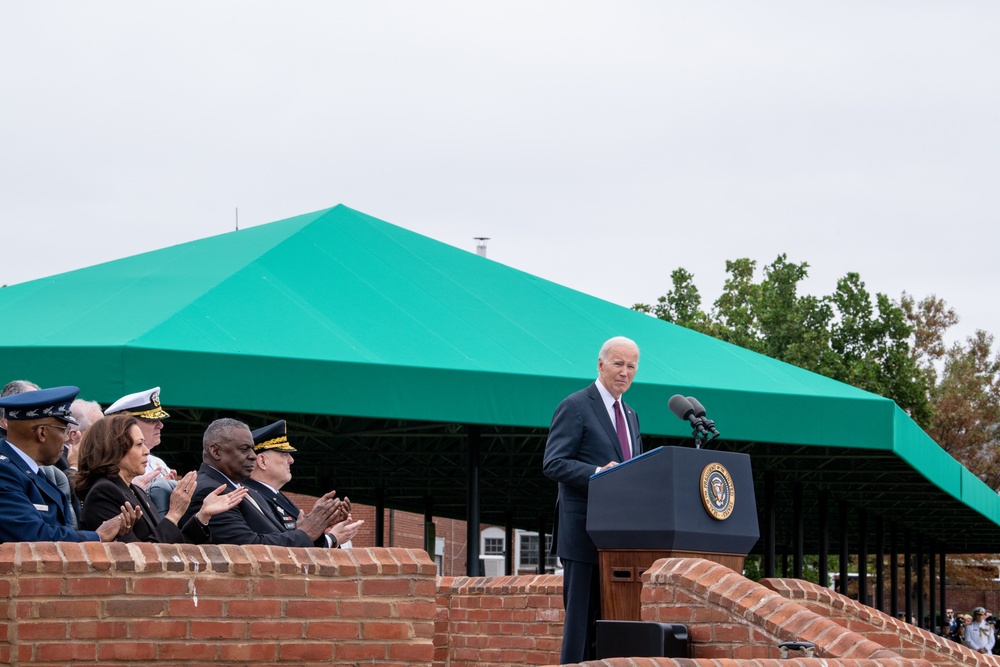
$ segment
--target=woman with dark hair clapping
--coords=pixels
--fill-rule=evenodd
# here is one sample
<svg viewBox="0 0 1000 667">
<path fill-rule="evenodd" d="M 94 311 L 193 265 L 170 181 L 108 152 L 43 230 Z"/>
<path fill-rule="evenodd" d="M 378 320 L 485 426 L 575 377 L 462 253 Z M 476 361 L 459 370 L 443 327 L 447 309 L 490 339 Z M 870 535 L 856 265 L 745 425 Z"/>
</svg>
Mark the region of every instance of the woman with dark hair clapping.
<svg viewBox="0 0 1000 667">
<path fill-rule="evenodd" d="M 247 493 L 242 488 L 223 496 L 224 484 L 207 496 L 200 510 L 180 528 L 178 522 L 188 508 L 196 482 L 196 472 L 190 472 L 179 482 L 171 495 L 169 510 L 163 518 L 144 491 L 132 484 L 133 480 L 144 473 L 149 452 L 135 418 L 127 414 L 117 414 L 97 421 L 88 428 L 80 443 L 76 487 L 83 504 L 80 528 L 89 529 L 120 513 L 124 506 L 141 508 L 142 516 L 135 522 L 132 531 L 116 539 L 123 542 L 206 543 L 210 538 L 210 518 L 237 505 Z"/>
</svg>

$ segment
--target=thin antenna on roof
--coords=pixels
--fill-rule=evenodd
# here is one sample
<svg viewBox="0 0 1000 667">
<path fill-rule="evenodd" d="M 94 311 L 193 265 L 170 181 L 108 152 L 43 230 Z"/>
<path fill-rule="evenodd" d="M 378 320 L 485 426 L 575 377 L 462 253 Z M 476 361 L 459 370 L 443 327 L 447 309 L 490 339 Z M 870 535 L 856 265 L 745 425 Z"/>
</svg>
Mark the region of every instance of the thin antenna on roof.
<svg viewBox="0 0 1000 667">
<path fill-rule="evenodd" d="M 477 243 L 476 244 L 476 254 L 482 257 L 486 257 L 487 255 L 486 245 L 488 240 L 490 240 L 490 237 L 474 237 L 474 239 Z"/>
<path fill-rule="evenodd" d="M 235 226 L 237 232 L 239 229 L 238 208 L 239 207 L 236 207 L 235 212 Z"/>
</svg>

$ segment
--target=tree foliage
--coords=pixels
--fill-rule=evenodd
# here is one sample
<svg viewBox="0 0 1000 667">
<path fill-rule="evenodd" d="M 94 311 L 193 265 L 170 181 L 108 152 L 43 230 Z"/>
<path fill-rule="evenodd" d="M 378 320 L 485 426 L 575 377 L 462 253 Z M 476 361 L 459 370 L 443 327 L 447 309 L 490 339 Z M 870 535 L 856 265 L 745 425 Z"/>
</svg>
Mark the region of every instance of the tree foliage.
<svg viewBox="0 0 1000 667">
<path fill-rule="evenodd" d="M 959 321 L 958 314 L 934 294 L 919 300 L 904 292 L 897 303 L 884 294 L 871 295 L 858 273 L 847 273 L 828 296 L 817 297 L 798 293 L 801 283 L 808 275 L 808 263 L 791 263 L 783 253 L 757 275 L 757 262 L 745 258 L 726 262 L 727 277 L 721 294 L 708 311 L 703 310 L 701 297 L 691 272 L 679 267 L 671 273 L 671 289 L 653 305 L 635 304 L 634 309 L 895 400 L 947 452 L 993 489 L 1000 489 L 1000 353 L 993 353 L 994 336 L 980 329 L 964 341 L 947 345 L 946 332 Z M 995 589 L 993 556 L 980 555 L 949 563 L 949 580 Z M 763 575 L 759 556 L 746 558 L 745 575 L 756 580 Z M 806 580 L 817 581 L 818 563 L 809 558 L 804 573 Z M 829 557 L 829 573 L 839 570 L 836 556 Z"/>
<path fill-rule="evenodd" d="M 914 328 L 914 336 L 912 353 L 916 362 L 932 387 L 937 384 L 937 366 L 948 350 L 944 338 L 946 330 L 958 323 L 958 317 L 954 310 L 948 307 L 944 300 L 931 295 L 918 302 L 910 295 L 905 292 L 902 295 L 900 304 L 906 314 L 907 319 Z"/>
<path fill-rule="evenodd" d="M 744 258 L 726 262 L 727 279 L 722 292 L 710 312 L 701 311 L 701 298 L 691 273 L 681 267 L 671 273 L 672 287 L 655 305 L 635 304 L 635 309 L 872 392 L 892 398 L 922 426 L 929 425 L 931 417 L 928 377 L 912 347 L 916 328 L 910 316 L 918 308 L 911 302 L 909 311 L 883 294 L 870 295 L 858 273 L 849 273 L 838 282 L 835 292 L 823 297 L 800 294 L 800 284 L 808 275 L 808 264 L 790 262 L 784 253 L 764 267 L 758 280 L 756 261 Z"/>
<path fill-rule="evenodd" d="M 995 490 L 1000 486 L 1000 356 L 992 353 L 993 336 L 980 329 L 963 344 L 955 343 L 945 354 L 943 377 L 932 393 L 936 411 L 927 432 L 937 443 Z"/>
<path fill-rule="evenodd" d="M 994 489 L 1000 488 L 1000 353 L 993 353 L 994 336 L 981 330 L 960 343 L 946 344 L 946 331 L 958 322 L 958 315 L 934 294 L 918 301 L 904 291 L 898 303 L 882 293 L 870 294 L 858 273 L 846 273 L 831 294 L 822 297 L 800 294 L 800 285 L 808 275 L 808 263 L 791 263 L 783 253 L 757 275 L 757 262 L 746 258 L 726 262 L 727 277 L 722 293 L 706 312 L 692 273 L 680 267 L 671 273 L 671 289 L 653 305 L 635 304 L 634 309 L 895 400 L 944 449 Z"/>
</svg>

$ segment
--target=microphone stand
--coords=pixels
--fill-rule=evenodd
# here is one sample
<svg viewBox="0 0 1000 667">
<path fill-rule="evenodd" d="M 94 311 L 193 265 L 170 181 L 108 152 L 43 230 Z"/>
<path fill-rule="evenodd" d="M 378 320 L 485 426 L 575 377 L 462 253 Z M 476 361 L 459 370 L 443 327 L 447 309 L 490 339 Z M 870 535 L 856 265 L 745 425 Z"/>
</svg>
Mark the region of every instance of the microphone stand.
<svg viewBox="0 0 1000 667">
<path fill-rule="evenodd" d="M 695 448 L 700 449 L 703 445 L 708 443 L 722 435 L 714 428 L 714 422 L 709 420 L 699 419 L 692 433 L 695 443 Z"/>
</svg>

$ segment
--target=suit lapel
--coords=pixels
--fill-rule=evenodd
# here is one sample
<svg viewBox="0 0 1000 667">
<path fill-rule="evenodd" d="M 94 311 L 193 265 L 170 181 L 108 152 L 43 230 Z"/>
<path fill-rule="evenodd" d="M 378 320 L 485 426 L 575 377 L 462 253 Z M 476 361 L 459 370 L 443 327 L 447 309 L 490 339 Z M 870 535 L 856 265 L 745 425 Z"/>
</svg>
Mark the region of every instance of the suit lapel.
<svg viewBox="0 0 1000 667">
<path fill-rule="evenodd" d="M 268 502 L 258 490 L 248 485 L 244 485 L 248 490 L 248 497 L 244 500 L 252 506 L 273 525 L 278 528 L 279 532 L 284 532 L 284 527 L 278 523 L 272 512 L 263 509 L 268 506 Z"/>
<path fill-rule="evenodd" d="M 600 393 L 596 386 L 597 385 L 591 384 L 588 390 L 588 395 L 592 401 L 591 406 L 597 418 L 602 425 L 607 435 L 609 441 L 621 459 L 622 453 L 618 441 L 616 429 L 611 421 Z"/>
<path fill-rule="evenodd" d="M 269 511 L 264 509 L 267 503 L 255 488 L 249 484 L 243 483 L 242 486 L 248 489 L 248 495 L 240 502 L 240 507 L 249 507 L 248 511 L 253 513 L 262 515 L 269 523 L 278 527 L 280 532 L 285 531 L 276 522 Z M 203 463 L 198 472 L 199 476 L 204 472 L 210 477 L 215 480 L 220 484 L 226 484 L 226 493 L 236 489 L 234 483 L 213 467 Z"/>
</svg>

